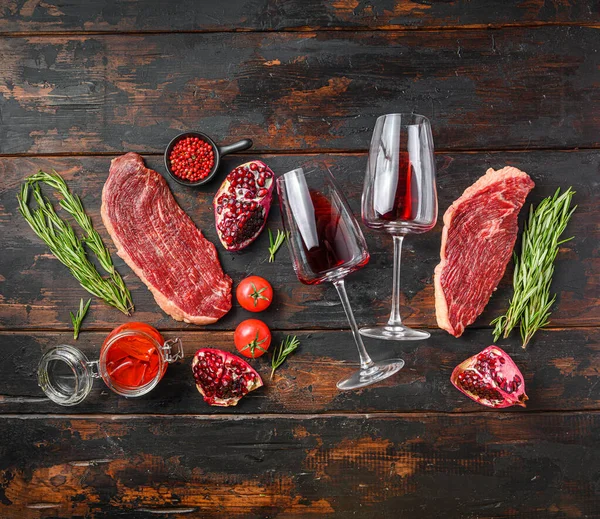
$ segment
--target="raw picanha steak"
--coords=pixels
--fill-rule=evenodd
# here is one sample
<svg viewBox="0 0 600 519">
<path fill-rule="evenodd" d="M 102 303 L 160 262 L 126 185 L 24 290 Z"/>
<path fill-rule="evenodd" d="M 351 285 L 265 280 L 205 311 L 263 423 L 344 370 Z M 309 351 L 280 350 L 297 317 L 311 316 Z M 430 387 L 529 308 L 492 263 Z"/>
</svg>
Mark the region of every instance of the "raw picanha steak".
<svg viewBox="0 0 600 519">
<path fill-rule="evenodd" d="M 434 270 L 436 315 L 438 326 L 456 337 L 460 336 L 468 325 L 474 322 L 484 309 L 502 277 L 512 253 L 518 233 L 518 214 L 534 183 L 527 174 L 514 167 L 505 167 L 497 171 L 490 169 L 470 187 L 449 207 L 444 216 L 440 257 L 441 261 Z"/>
<path fill-rule="evenodd" d="M 103 221 L 117 248 L 117 253 L 132 269 L 149 288 L 159 306 L 176 320 L 197 324 L 214 323 L 231 309 L 231 280 L 223 271 L 214 245 L 207 240 L 177 203 L 163 177 L 158 173 L 145 167 L 142 157 L 135 153 L 128 153 L 112 161 L 109 176 L 103 188 L 101 213 Z"/>
</svg>

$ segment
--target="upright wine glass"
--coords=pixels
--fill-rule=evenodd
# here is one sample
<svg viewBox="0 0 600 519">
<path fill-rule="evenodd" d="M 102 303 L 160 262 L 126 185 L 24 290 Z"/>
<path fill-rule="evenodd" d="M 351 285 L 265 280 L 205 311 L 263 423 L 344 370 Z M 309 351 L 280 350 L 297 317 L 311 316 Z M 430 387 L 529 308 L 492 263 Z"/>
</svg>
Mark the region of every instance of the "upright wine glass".
<svg viewBox="0 0 600 519">
<path fill-rule="evenodd" d="M 324 164 L 308 171 L 299 168 L 285 174 L 276 180 L 284 228 L 288 233 L 288 243 L 297 277 L 303 284 L 314 285 L 328 281 L 333 283 L 338 292 L 351 328 L 360 357 L 360 370 L 337 383 L 338 389 L 347 390 L 363 387 L 393 375 L 403 367 L 404 361 L 399 358 L 376 362 L 369 357 L 359 333 L 348 298 L 344 283 L 345 276 L 367 264 L 369 255 L 363 234 L 334 178 Z"/>
<path fill-rule="evenodd" d="M 393 235 L 394 254 L 392 307 L 390 317 L 386 325 L 361 328 L 360 333 L 366 336 L 389 340 L 418 340 L 428 338 L 431 334 L 404 326 L 400 315 L 400 269 L 402 244 L 405 234 L 426 232 L 434 228 L 437 218 L 437 201 L 435 173 L 434 147 L 430 124 L 426 117 L 418 114 L 386 114 L 377 119 L 371 142 L 362 198 L 362 219 L 367 227 Z"/>
</svg>

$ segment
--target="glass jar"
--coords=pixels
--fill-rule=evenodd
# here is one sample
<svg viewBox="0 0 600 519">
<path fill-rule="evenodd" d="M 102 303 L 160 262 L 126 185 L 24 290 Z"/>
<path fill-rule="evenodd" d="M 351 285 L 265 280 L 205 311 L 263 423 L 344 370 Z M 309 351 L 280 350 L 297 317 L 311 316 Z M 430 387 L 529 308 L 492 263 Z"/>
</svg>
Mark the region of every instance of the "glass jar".
<svg viewBox="0 0 600 519">
<path fill-rule="evenodd" d="M 169 364 L 184 357 L 181 340 L 176 338 L 165 341 L 159 332 L 151 326 L 138 322 L 131 322 L 120 326 L 111 332 L 103 342 L 98 360 L 90 361 L 82 351 L 70 345 L 60 345 L 53 348 L 43 355 L 38 368 L 38 384 L 50 399 L 59 405 L 68 406 L 79 404 L 86 398 L 91 390 L 94 378 L 101 378 L 112 391 L 125 397 L 137 397 L 146 394 L 154 388 L 162 378 Z"/>
</svg>

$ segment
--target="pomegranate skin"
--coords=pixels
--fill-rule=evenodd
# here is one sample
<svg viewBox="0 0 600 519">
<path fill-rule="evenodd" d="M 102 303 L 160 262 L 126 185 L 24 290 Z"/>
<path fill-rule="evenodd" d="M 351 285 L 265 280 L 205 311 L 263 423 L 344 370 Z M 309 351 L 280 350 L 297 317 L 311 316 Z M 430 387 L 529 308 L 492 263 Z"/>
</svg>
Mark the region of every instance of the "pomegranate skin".
<svg viewBox="0 0 600 519">
<path fill-rule="evenodd" d="M 479 353 L 465 360 L 454 369 L 451 378 L 452 384 L 460 391 L 476 402 L 492 408 L 504 408 L 516 405 L 526 407 L 527 396 L 525 392 L 525 384 L 523 375 L 509 355 L 499 347 L 493 345 L 486 348 Z"/>
<path fill-rule="evenodd" d="M 274 172 L 262 161 L 255 160 L 241 165 L 233 169 L 227 176 L 215 195 L 213 202 L 216 229 L 221 243 L 226 250 L 233 251 L 239 251 L 251 244 L 261 233 L 266 223 L 271 204 L 275 182 Z"/>
<path fill-rule="evenodd" d="M 243 396 L 264 385 L 260 375 L 245 361 L 236 355 L 215 348 L 202 348 L 197 351 L 192 361 L 192 369 L 198 391 L 202 394 L 206 403 L 213 406 L 235 406 Z"/>
</svg>

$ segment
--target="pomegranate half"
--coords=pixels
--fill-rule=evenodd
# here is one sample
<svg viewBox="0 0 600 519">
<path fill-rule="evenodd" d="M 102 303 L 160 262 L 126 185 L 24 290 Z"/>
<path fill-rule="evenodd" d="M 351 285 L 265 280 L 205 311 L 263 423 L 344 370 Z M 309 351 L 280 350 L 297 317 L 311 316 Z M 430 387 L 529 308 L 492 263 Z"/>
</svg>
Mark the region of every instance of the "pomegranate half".
<svg viewBox="0 0 600 519">
<path fill-rule="evenodd" d="M 192 369 L 198 391 L 203 395 L 205 402 L 213 406 L 235 406 L 241 398 L 250 392 L 262 386 L 263 382 L 259 374 L 246 362 L 237 356 L 218 349 L 204 348 L 197 351 L 192 362 Z"/>
<path fill-rule="evenodd" d="M 475 401 L 486 406 L 494 408 L 503 408 L 515 405 L 525 407 L 525 401 L 529 399 L 525 393 L 524 377 L 509 355 L 497 346 L 492 345 L 486 348 L 478 354 L 469 358 L 456 367 L 451 376 L 451 382 L 459 390 Z"/>
<path fill-rule="evenodd" d="M 227 176 L 213 199 L 213 203 L 217 233 L 222 244 L 227 250 L 236 251 L 243 249 L 255 240 L 264 228 L 271 204 L 274 185 L 274 173 L 267 165 L 260 161 L 251 161 L 235 168 Z"/>
</svg>

